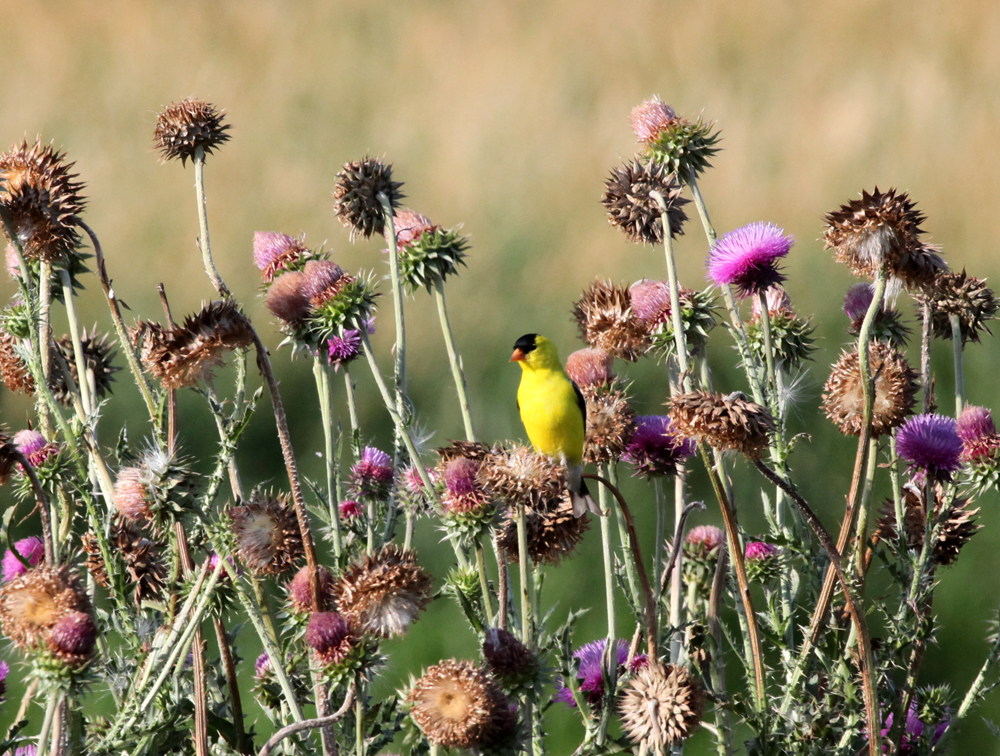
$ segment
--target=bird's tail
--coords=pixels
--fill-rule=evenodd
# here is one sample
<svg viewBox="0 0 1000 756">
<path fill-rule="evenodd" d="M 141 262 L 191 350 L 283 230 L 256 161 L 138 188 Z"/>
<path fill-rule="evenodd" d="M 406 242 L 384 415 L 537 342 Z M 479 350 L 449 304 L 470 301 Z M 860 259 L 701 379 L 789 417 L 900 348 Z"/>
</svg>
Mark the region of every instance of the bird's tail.
<svg viewBox="0 0 1000 756">
<path fill-rule="evenodd" d="M 585 482 L 582 477 L 583 471 L 582 465 L 575 466 L 567 466 L 567 481 L 572 500 L 573 511 L 575 518 L 580 518 L 589 511 L 598 516 L 603 516 L 602 510 L 590 495 Z"/>
</svg>

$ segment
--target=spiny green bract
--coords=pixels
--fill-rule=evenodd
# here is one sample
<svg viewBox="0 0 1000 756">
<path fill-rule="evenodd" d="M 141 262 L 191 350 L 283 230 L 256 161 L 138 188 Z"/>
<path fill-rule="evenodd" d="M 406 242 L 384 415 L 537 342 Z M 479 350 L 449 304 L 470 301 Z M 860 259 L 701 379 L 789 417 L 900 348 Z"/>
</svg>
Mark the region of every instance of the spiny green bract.
<svg viewBox="0 0 1000 756">
<path fill-rule="evenodd" d="M 719 140 L 719 132 L 712 133 L 713 124 L 703 122 L 700 118 L 694 122 L 678 119 L 660 132 L 656 140 L 648 145 L 648 154 L 657 162 L 662 163 L 683 182 L 688 182 L 692 177 L 696 178 L 711 166 L 710 160 L 720 149 L 715 146 Z"/>
<path fill-rule="evenodd" d="M 423 233 L 409 244 L 400 246 L 398 256 L 400 277 L 410 294 L 423 287 L 429 292 L 439 283 L 443 283 L 446 277 L 457 272 L 459 264 L 464 265 L 465 252 L 468 248 L 468 238 L 460 234 L 457 229 L 444 229 L 436 228 Z"/>
</svg>

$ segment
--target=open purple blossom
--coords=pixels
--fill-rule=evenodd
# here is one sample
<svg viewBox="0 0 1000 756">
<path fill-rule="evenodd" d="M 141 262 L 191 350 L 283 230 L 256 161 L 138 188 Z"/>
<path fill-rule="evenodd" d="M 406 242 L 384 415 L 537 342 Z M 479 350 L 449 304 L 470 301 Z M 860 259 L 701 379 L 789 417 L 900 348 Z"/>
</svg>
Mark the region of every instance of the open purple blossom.
<svg viewBox="0 0 1000 756">
<path fill-rule="evenodd" d="M 37 747 L 34 745 L 29 745 L 25 746 L 21 746 L 14 750 L 13 756 L 36 756 L 37 752 Z"/>
<path fill-rule="evenodd" d="M 764 542 L 750 542 L 746 543 L 745 556 L 747 560 L 760 562 L 770 560 L 777 556 L 779 552 L 778 548 L 771 544 Z"/>
<path fill-rule="evenodd" d="M 913 701 L 907 713 L 906 722 L 899 749 L 900 756 L 909 756 L 917 752 L 917 748 L 924 735 L 926 725 L 917 717 L 917 703 Z M 931 740 L 931 746 L 936 745 L 950 725 L 950 720 L 945 719 L 935 725 Z M 895 716 L 891 713 L 886 718 L 880 734 L 885 738 L 890 734 Z"/>
<path fill-rule="evenodd" d="M 16 432 L 12 440 L 18 449 L 28 460 L 33 467 L 38 467 L 58 452 L 58 445 L 49 443 L 39 431 L 31 429 L 26 429 Z"/>
<path fill-rule="evenodd" d="M 9 664 L 5 661 L 0 661 L 0 700 L 2 700 L 6 693 L 6 679 L 9 674 L 10 669 Z"/>
<path fill-rule="evenodd" d="M 361 350 L 361 334 L 359 330 L 345 329 L 341 335 L 335 335 L 327 340 L 329 364 L 333 365 L 335 371 L 338 371 L 340 366 L 348 363 L 357 358 Z"/>
<path fill-rule="evenodd" d="M 676 475 L 678 466 L 695 452 L 695 445 L 692 440 L 680 437 L 673 432 L 669 416 L 639 416 L 635 418 L 633 434 L 622 457 L 634 466 L 636 475 L 648 478 L 656 476 L 667 476 Z"/>
<path fill-rule="evenodd" d="M 32 567 L 36 566 L 43 560 L 45 551 L 42 539 L 34 535 L 17 541 L 13 545 L 15 551 Z M 23 563 L 9 548 L 5 553 L 0 564 L 3 582 L 7 582 L 26 573 L 27 569 Z"/>
<path fill-rule="evenodd" d="M 743 297 L 756 294 L 782 282 L 785 277 L 777 270 L 777 262 L 788 254 L 794 242 L 793 236 L 786 236 L 781 228 L 770 222 L 755 222 L 729 232 L 718 240 L 710 252 L 708 264 L 709 271 L 708 278 L 719 286 L 728 285 L 735 286 Z"/>
<path fill-rule="evenodd" d="M 963 461 L 974 462 L 991 456 L 1000 446 L 1000 437 L 989 409 L 971 405 L 964 408 L 956 423 L 956 429 L 963 446 L 961 457 Z"/>
<path fill-rule="evenodd" d="M 340 517 L 345 520 L 350 520 L 359 517 L 363 514 L 363 508 L 357 501 L 351 500 L 345 500 L 340 502 L 339 507 Z"/>
<path fill-rule="evenodd" d="M 858 283 L 851 286 L 846 293 L 843 305 L 843 309 L 855 327 L 859 327 L 871 305 L 874 295 L 874 287 L 869 283 Z"/>
<path fill-rule="evenodd" d="M 578 687 L 581 694 L 593 708 L 602 705 L 604 694 L 603 663 L 607 640 L 601 639 L 583 646 L 573 653 L 573 657 L 579 660 L 578 678 L 580 682 Z M 628 643 L 624 640 L 619 640 L 616 645 L 619 673 L 623 673 L 628 659 Z M 569 687 L 560 687 L 553 700 L 562 702 L 572 707 L 577 706 Z M 632 660 L 631 669 L 644 666 L 645 654 Z"/>
<path fill-rule="evenodd" d="M 351 470 L 351 486 L 352 494 L 359 498 L 378 498 L 386 494 L 392 482 L 394 473 L 392 459 L 388 454 L 374 447 L 365 447 L 359 460 L 355 463 Z"/>
<path fill-rule="evenodd" d="M 911 463 L 911 467 L 935 480 L 951 480 L 951 474 L 959 469 L 963 445 L 957 431 L 957 425 L 955 419 L 937 414 L 922 414 L 908 418 L 897 432 L 897 452 L 900 457 Z"/>
</svg>

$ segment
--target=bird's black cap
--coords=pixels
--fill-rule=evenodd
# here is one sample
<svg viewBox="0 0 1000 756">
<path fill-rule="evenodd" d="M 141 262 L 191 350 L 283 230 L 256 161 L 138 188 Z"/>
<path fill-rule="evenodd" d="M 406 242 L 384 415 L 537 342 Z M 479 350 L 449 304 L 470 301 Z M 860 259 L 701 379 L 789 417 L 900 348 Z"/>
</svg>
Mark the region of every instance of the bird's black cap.
<svg viewBox="0 0 1000 756">
<path fill-rule="evenodd" d="M 514 346 L 514 350 L 519 350 L 523 353 L 526 354 L 532 351 L 536 348 L 536 340 L 537 334 L 532 333 L 524 335 L 517 340 Z"/>
</svg>

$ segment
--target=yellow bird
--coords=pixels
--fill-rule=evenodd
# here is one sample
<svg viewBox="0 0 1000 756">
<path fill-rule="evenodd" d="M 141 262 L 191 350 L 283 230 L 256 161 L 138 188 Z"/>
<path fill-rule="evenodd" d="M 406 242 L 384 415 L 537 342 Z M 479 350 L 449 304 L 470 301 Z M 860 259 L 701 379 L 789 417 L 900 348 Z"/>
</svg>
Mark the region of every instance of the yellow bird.
<svg viewBox="0 0 1000 756">
<path fill-rule="evenodd" d="M 511 360 L 518 362 L 522 370 L 517 396 L 517 402 L 521 418 L 529 439 L 537 452 L 558 460 L 567 467 L 567 484 L 572 497 L 574 515 L 581 518 L 588 510 L 600 516 L 601 511 L 590 495 L 583 479 L 583 452 L 585 439 L 586 403 L 579 388 L 564 372 L 555 345 L 545 337 L 537 334 L 527 334 L 517 340 Z"/>
</svg>

